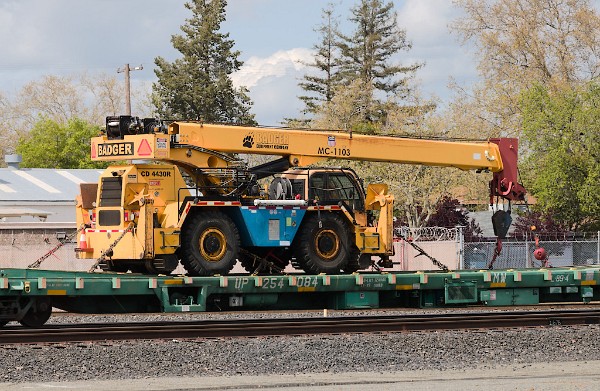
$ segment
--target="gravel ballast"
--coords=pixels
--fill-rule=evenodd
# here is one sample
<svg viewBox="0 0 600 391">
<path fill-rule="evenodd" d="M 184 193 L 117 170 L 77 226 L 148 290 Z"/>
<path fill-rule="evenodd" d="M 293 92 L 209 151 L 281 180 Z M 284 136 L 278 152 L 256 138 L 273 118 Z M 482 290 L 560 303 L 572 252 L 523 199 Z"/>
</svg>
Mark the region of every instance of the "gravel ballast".
<svg viewBox="0 0 600 391">
<path fill-rule="evenodd" d="M 123 379 L 177 376 L 218 376 L 353 372 L 468 369 L 510 364 L 524 365 L 537 362 L 581 361 L 598 359 L 600 351 L 599 325 L 569 327 L 561 326 L 534 328 L 478 331 L 451 331 L 313 336 L 218 339 L 120 341 L 42 345 L 7 345 L 0 347 L 0 361 L 3 365 L 0 382 L 39 382 L 96 379 Z M 115 321 L 114 316 L 55 316 L 53 322 L 100 322 Z M 120 321 L 144 321 L 155 319 L 165 320 L 170 318 L 164 315 L 130 315 Z M 191 318 L 178 316 L 172 318 L 178 320 Z M 323 316 L 314 312 L 306 316 Z M 204 313 L 203 318 L 216 317 Z M 247 317 L 247 315 L 230 315 L 236 317 Z M 255 313 L 252 317 L 264 317 Z"/>
</svg>

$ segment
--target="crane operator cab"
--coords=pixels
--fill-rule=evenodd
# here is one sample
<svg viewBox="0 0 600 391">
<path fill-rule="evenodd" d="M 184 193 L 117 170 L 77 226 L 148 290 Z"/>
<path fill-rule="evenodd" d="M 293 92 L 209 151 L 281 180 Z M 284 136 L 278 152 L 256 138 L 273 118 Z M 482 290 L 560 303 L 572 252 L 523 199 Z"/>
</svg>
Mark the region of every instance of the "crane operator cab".
<svg viewBox="0 0 600 391">
<path fill-rule="evenodd" d="M 353 209 L 364 210 L 364 191 L 360 182 L 355 172 L 351 169 L 329 168 L 316 168 L 314 169 L 292 169 L 285 172 L 279 177 L 274 178 L 269 185 L 269 199 L 275 200 L 296 199 L 300 199 L 307 200 L 310 204 L 331 205 L 337 205 L 341 202 L 343 202 Z"/>
<path fill-rule="evenodd" d="M 361 181 L 353 169 L 343 168 L 297 168 L 288 170 L 279 177 L 274 178 L 269 186 L 269 199 L 306 200 L 309 206 L 343 206 L 356 219 L 366 224 L 365 201 L 365 192 Z"/>
</svg>

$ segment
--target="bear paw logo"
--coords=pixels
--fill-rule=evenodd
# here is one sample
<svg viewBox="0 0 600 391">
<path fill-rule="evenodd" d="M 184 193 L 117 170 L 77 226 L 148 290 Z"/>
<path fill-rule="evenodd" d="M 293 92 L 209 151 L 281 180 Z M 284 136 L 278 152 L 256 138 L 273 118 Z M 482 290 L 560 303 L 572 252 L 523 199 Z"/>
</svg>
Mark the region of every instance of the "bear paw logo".
<svg viewBox="0 0 600 391">
<path fill-rule="evenodd" d="M 248 134 L 243 140 L 243 146 L 247 148 L 252 148 L 254 144 L 253 136 L 252 134 Z"/>
</svg>

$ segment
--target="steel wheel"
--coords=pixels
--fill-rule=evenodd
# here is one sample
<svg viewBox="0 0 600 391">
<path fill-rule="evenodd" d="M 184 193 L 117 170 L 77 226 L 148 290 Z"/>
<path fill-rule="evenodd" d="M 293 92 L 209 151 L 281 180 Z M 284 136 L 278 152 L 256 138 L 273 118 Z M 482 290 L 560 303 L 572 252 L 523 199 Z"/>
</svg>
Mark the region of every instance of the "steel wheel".
<svg viewBox="0 0 600 391">
<path fill-rule="evenodd" d="M 44 325 L 51 315 L 52 310 L 52 306 L 49 299 L 43 298 L 38 298 L 36 299 L 32 299 L 33 301 L 32 305 L 23 318 L 19 321 L 23 326 L 35 328 L 40 327 Z"/>
<path fill-rule="evenodd" d="M 227 250 L 227 240 L 223 231 L 218 228 L 209 228 L 202 232 L 198 241 L 198 247 L 201 255 L 207 262 L 218 262 L 222 260 Z"/>
<path fill-rule="evenodd" d="M 240 244 L 239 234 L 237 228 L 231 219 L 223 213 L 215 211 L 209 211 L 196 214 L 190 222 L 183 227 L 181 249 L 182 253 L 181 262 L 190 275 L 201 275 L 228 274 L 237 261 Z"/>
<path fill-rule="evenodd" d="M 341 240 L 337 232 L 331 229 L 323 229 L 318 231 L 314 238 L 313 247 L 315 250 L 317 256 L 324 261 L 329 262 L 334 260 L 339 253 L 340 249 L 340 244 Z"/>
</svg>

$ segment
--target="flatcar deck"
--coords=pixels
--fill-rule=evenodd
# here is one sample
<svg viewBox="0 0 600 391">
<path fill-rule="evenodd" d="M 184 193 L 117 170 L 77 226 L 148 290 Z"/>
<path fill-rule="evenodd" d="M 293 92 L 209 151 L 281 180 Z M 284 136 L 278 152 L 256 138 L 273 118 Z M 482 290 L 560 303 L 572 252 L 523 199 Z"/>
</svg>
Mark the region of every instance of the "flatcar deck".
<svg viewBox="0 0 600 391">
<path fill-rule="evenodd" d="M 0 269 L 0 322 L 19 320 L 39 302 L 68 311 L 83 313 L 165 312 L 211 311 L 242 309 L 293 309 L 326 308 L 339 309 L 405 307 L 436 307 L 470 305 L 507 306 L 559 302 L 587 302 L 600 299 L 600 267 L 595 266 L 539 269 L 471 270 L 444 272 L 437 271 L 351 274 L 347 275 L 308 275 L 302 274 L 261 276 L 237 275 L 202 277 L 174 276 L 151 276 L 126 273 L 96 273 L 26 269 Z"/>
</svg>

